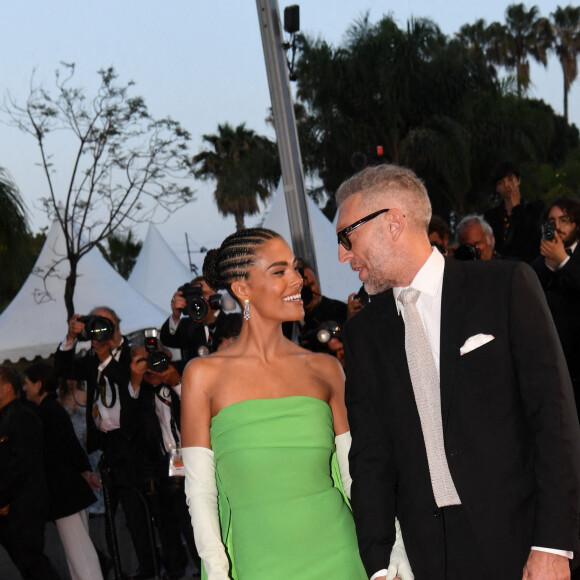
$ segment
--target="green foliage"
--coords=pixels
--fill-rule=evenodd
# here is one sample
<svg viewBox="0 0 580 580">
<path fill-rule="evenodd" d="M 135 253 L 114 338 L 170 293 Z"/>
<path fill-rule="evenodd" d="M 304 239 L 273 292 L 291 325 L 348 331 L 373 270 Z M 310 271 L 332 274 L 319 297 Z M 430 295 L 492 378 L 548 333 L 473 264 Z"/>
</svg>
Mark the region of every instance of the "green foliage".
<svg viewBox="0 0 580 580">
<path fill-rule="evenodd" d="M 103 244 L 99 244 L 99 249 L 105 258 L 123 278 L 128 279 L 139 255 L 143 242 L 134 240 L 132 231 L 130 230 L 124 235 L 116 233 L 111 235 L 107 238 L 107 248 Z"/>
<path fill-rule="evenodd" d="M 14 297 L 29 274 L 44 242 L 44 235 L 40 234 L 35 236 L 30 233 L 24 204 L 18 189 L 6 171 L 0 167 L 0 264 L 3 272 L 0 278 L 0 312 L 4 309 Z"/>
<path fill-rule="evenodd" d="M 493 23 L 488 27 L 482 19 L 464 27 L 452 38 L 446 37 L 432 20 L 413 19 L 400 28 L 389 15 L 372 25 L 366 15 L 350 27 L 341 46 L 334 48 L 321 39 L 299 38 L 300 56 L 297 66 L 299 107 L 304 111 L 297 119 L 305 169 L 309 175 L 321 179 L 327 199 L 326 214 L 332 216 L 335 210 L 332 196 L 342 181 L 356 171 L 350 160 L 356 152 L 363 153 L 368 163 L 387 162 L 406 165 L 415 170 L 427 184 L 435 212 L 443 216 L 460 215 L 489 208 L 491 191 L 490 174 L 498 161 L 510 159 L 520 163 L 523 171 L 523 193 L 532 199 L 546 196 L 537 169 L 546 164 L 554 169 L 575 159 L 573 153 L 579 148 L 579 132 L 544 103 L 522 97 L 530 80 L 525 75 L 530 57 L 544 63 L 552 41 L 552 30 L 547 20 L 539 15 L 536 6 L 526 10 L 523 5 L 511 5 L 506 12 L 506 24 Z M 498 65 L 516 74 L 506 79 L 498 77 Z M 383 146 L 382 158 L 375 153 L 377 145 Z"/>
<path fill-rule="evenodd" d="M 258 200 L 266 200 L 277 185 L 281 174 L 279 165 L 276 145 L 265 137 L 258 135 L 252 130 L 246 129 L 244 123 L 235 128 L 226 123 L 218 126 L 218 135 L 204 135 L 203 140 L 211 146 L 193 157 L 196 177 L 206 180 L 212 180 L 216 182 L 214 194 L 218 209 L 224 216 L 231 214 L 235 217 L 237 230 L 244 229 L 244 215 L 253 215 L 259 212 Z"/>
</svg>

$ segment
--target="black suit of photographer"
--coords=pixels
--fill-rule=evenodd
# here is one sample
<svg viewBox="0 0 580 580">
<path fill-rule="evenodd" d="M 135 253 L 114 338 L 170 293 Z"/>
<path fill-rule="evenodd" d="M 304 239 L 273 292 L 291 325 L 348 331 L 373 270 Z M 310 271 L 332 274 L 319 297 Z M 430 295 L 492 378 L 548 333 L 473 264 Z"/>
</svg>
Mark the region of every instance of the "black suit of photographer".
<svg viewBox="0 0 580 580">
<path fill-rule="evenodd" d="M 580 244 L 577 244 L 575 249 L 570 258 L 561 268 L 554 270 L 548 269 L 544 257 L 540 256 L 531 264 L 538 276 L 546 297 L 564 352 L 575 391 L 576 406 L 580 417 L 580 273 Z"/>
<path fill-rule="evenodd" d="M 170 427 L 174 438 L 179 443 L 181 405 L 179 396 L 174 389 L 162 384 L 154 387 L 144 379 L 141 383 L 139 399 L 141 424 L 140 436 L 146 459 L 145 466 L 148 488 L 147 499 L 160 536 L 164 564 L 169 577 L 181 577 L 187 565 L 187 556 L 182 545 L 181 536 L 182 533 L 193 561 L 199 566 L 200 560 L 196 550 L 191 523 L 184 492 L 184 477 L 176 476 L 169 476 L 169 458 L 156 409 L 161 405 L 166 406 L 170 411 Z"/>
<path fill-rule="evenodd" d="M 172 334 L 170 330 L 169 317 L 164 323 L 161 329 L 161 341 L 167 347 L 180 349 L 182 354 L 182 366 L 191 359 L 200 355 L 199 350 L 201 346 L 207 348 L 207 353 L 211 353 L 216 351 L 217 345 L 214 339 L 217 330 L 225 316 L 221 310 L 213 323 L 206 324 L 202 322 L 198 322 L 187 316 L 182 317 L 178 323 L 176 331 Z"/>
</svg>

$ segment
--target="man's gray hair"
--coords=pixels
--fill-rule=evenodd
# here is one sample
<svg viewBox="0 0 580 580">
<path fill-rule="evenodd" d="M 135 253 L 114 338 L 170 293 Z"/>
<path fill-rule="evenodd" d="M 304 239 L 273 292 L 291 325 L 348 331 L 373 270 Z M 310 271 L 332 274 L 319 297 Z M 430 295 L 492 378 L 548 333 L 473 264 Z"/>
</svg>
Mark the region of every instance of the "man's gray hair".
<svg viewBox="0 0 580 580">
<path fill-rule="evenodd" d="M 414 223 L 418 229 L 427 231 L 431 216 L 431 206 L 427 191 L 423 183 L 411 169 L 395 165 L 382 164 L 367 168 L 356 174 L 343 183 L 336 192 L 335 199 L 338 207 L 350 196 L 359 193 L 363 195 L 363 205 L 371 210 L 387 208 L 391 209 L 396 208 L 400 209 L 410 223 Z"/>
<path fill-rule="evenodd" d="M 468 226 L 477 224 L 481 225 L 484 234 L 490 236 L 491 236 L 493 243 L 495 240 L 493 230 L 488 222 L 484 219 L 483 215 L 479 214 L 469 214 L 462 219 L 458 224 L 456 230 L 458 238 L 459 238 L 463 230 Z"/>
<path fill-rule="evenodd" d="M 118 328 L 119 327 L 121 320 L 115 311 L 111 308 L 107 306 L 97 306 L 92 309 L 90 313 L 92 316 L 98 310 L 103 310 L 109 313 L 115 321 L 115 322 Z"/>
</svg>

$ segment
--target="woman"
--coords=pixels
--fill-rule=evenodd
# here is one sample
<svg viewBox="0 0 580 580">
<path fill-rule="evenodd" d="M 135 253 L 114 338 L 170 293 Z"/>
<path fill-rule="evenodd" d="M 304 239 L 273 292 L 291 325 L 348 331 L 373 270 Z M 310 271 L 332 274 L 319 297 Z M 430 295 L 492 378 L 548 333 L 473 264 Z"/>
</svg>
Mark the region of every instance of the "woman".
<svg viewBox="0 0 580 580">
<path fill-rule="evenodd" d="M 244 322 L 239 337 L 232 345 L 208 357 L 194 359 L 187 366 L 183 376 L 182 407 L 183 456 L 186 469 L 186 491 L 198 549 L 209 580 L 235 579 L 256 580 L 277 577 L 305 580 L 327 578 L 353 580 L 368 578 L 359 557 L 353 521 L 347 504 L 340 491 L 340 471 L 331 468 L 336 436 L 337 455 L 346 461 L 349 443 L 348 425 L 344 400 L 344 374 L 336 358 L 304 350 L 283 337 L 280 323 L 304 318 L 301 296 L 302 278 L 296 268 L 294 254 L 277 233 L 262 228 L 239 231 L 225 239 L 220 249 L 209 252 L 204 265 L 204 277 L 213 289 L 226 288 L 242 306 Z M 341 472 L 348 488 L 347 464 Z"/>
<path fill-rule="evenodd" d="M 89 536 L 87 507 L 95 501 L 95 497 L 91 489 L 100 487 L 99 477 L 91 471 L 86 454 L 76 436 L 69 416 L 56 399 L 57 381 L 52 367 L 42 362 L 33 364 L 25 369 L 24 391 L 27 399 L 37 405 L 44 429 L 44 457 L 46 482 L 49 493 L 49 519 L 54 520 L 61 538 L 72 580 L 103 580 L 97 553 Z"/>
</svg>

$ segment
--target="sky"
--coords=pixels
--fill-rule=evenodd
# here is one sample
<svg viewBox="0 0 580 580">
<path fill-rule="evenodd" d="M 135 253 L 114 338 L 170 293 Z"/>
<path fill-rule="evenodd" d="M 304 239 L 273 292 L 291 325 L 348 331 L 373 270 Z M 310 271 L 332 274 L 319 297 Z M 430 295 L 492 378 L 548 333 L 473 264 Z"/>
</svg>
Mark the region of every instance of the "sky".
<svg viewBox="0 0 580 580">
<path fill-rule="evenodd" d="M 169 116 L 179 121 L 192 135 L 191 154 L 198 153 L 202 147 L 202 135 L 216 133 L 218 124 L 229 123 L 234 126 L 244 122 L 250 129 L 274 139 L 274 130 L 265 122 L 270 102 L 256 3 L 250 0 L 116 0 L 23 0 L 0 3 L 0 102 L 9 96 L 22 105 L 29 92 L 33 70 L 35 81 L 50 89 L 54 80 L 54 72 L 61 61 L 76 63 L 76 84 L 85 87 L 88 94 L 98 85 L 97 70 L 114 65 L 121 83 L 131 80 L 136 83 L 134 93 L 143 96 L 151 114 L 158 118 Z M 452 35 L 464 24 L 483 18 L 486 22 L 503 21 L 508 2 L 495 0 L 479 3 L 462 0 L 407 0 L 404 4 L 373 0 L 301 0 L 300 5 L 301 32 L 339 46 L 349 26 L 368 12 L 371 23 L 390 13 L 401 27 L 412 17 L 432 18 L 445 34 Z M 196 201 L 171 216 L 159 226 L 161 233 L 181 259 L 187 262 L 185 235 L 187 231 L 191 250 L 217 246 L 235 227 L 233 218 L 222 218 L 214 207 L 212 183 L 192 180 L 191 186 L 196 192 Z M 0 113 L 0 165 L 9 171 L 20 190 L 28 209 L 32 230 L 36 233 L 50 224 L 38 200 L 47 194 L 47 185 L 39 163 L 39 152 L 33 138 L 6 124 L 6 117 Z M 563 108 L 563 81 L 559 62 L 552 56 L 547 69 L 531 64 L 532 87 L 529 96 L 544 99 L 561 115 Z M 580 125 L 580 102 L 577 82 L 569 94 L 570 121 Z M 535 3 L 544 17 L 556 9 L 558 2 L 542 0 Z M 146 226 L 139 226 L 134 232 L 139 239 L 145 238 Z M 246 225 L 257 225 L 262 215 L 246 219 Z M 57 145 L 57 155 L 65 156 L 66 148 Z M 280 14 L 288 3 L 279 2 Z M 63 165 L 60 172 L 64 179 L 67 174 Z"/>
</svg>

